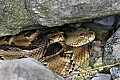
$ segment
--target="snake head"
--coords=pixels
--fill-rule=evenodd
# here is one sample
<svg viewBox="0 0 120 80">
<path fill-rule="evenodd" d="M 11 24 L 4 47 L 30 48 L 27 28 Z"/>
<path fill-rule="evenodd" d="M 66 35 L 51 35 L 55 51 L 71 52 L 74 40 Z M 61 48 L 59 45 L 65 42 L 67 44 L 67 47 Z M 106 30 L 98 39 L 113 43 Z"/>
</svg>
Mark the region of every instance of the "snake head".
<svg viewBox="0 0 120 80">
<path fill-rule="evenodd" d="M 95 38 L 95 32 L 90 30 L 91 29 L 85 28 L 81 28 L 77 29 L 71 32 L 65 34 L 68 36 L 65 38 L 65 43 L 69 46 L 71 46 L 76 47 L 81 46 L 93 41 Z"/>
<path fill-rule="evenodd" d="M 64 35 L 63 37 L 64 32 L 60 32 L 56 33 L 48 35 L 49 36 L 49 40 L 50 44 L 57 42 L 65 41 L 64 40 Z"/>
</svg>

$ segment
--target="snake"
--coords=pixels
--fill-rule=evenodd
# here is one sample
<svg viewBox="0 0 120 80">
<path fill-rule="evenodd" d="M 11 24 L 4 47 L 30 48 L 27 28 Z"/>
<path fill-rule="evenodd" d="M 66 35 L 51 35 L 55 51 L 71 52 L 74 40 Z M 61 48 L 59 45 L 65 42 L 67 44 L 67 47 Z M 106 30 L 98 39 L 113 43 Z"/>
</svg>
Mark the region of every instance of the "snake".
<svg viewBox="0 0 120 80">
<path fill-rule="evenodd" d="M 80 72 L 84 71 L 83 72 L 87 69 L 82 68 L 85 66 L 81 67 L 86 62 L 88 61 L 89 54 L 92 49 L 92 46 L 90 49 L 89 44 L 89 43 L 93 41 L 95 38 L 95 32 L 91 30 L 88 28 L 75 28 L 69 31 L 64 32 L 64 43 L 67 47 L 68 46 L 65 51 L 61 52 L 59 55 L 57 55 L 50 57 L 43 61 L 46 65 L 47 63 L 48 68 L 52 70 L 62 76 L 65 77 L 68 75 L 73 73 L 77 71 L 82 71 Z M 62 45 L 60 42 L 59 47 L 56 48 L 57 47 L 54 47 L 54 45 L 56 44 L 58 47 L 58 43 L 53 43 L 55 44 L 52 44 L 51 43 L 50 49 L 55 50 L 53 49 L 55 48 L 58 49 L 59 50 L 61 49 L 60 44 Z M 49 47 L 47 52 L 49 52 L 49 54 L 50 54 L 57 53 L 52 51 L 51 53 L 51 50 L 49 50 Z M 92 75 L 94 74 L 86 72 L 86 73 L 84 74 L 89 75 L 87 74 Z M 53 46 L 53 47 L 52 49 L 51 47 Z"/>
<path fill-rule="evenodd" d="M 7 60 L 18 59 L 21 57 L 30 57 L 40 61 L 44 58 L 45 59 L 41 62 L 44 64 L 50 69 L 62 76 L 65 76 L 79 69 L 85 71 L 83 70 L 85 69 L 79 68 L 80 66 L 80 65 L 84 64 L 85 61 L 87 61 L 89 55 L 89 51 L 88 51 L 84 49 L 88 49 L 88 44 L 94 40 L 95 38 L 95 32 L 91 30 L 88 28 L 73 28 L 73 27 L 68 29 L 68 26 L 67 28 L 63 27 L 62 28 L 58 27 L 53 27 L 55 28 L 50 28 L 34 29 L 21 31 L 20 33 L 13 35 L 9 35 L 0 37 L 0 47 L 1 51 L 0 52 L 1 58 L 3 58 L 3 60 Z M 67 48 L 62 51 L 58 54 L 55 53 L 59 52 L 63 47 L 63 46 L 67 46 Z M 71 52 L 68 51 L 73 51 Z M 54 56 L 51 56 L 52 55 Z M 47 57 L 49 58 L 46 58 Z"/>
</svg>

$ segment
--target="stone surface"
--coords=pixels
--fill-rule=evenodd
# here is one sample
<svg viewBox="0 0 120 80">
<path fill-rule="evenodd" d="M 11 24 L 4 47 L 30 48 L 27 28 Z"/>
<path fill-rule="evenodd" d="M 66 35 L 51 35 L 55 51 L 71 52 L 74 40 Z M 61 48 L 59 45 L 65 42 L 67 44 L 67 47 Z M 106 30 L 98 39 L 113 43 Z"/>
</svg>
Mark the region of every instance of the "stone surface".
<svg viewBox="0 0 120 80">
<path fill-rule="evenodd" d="M 0 60 L 0 80 L 64 80 L 63 78 L 57 75 L 50 70 L 46 68 L 43 64 L 31 58 L 26 58 L 22 59 L 16 60 L 9 61 L 11 60 L 4 61 Z"/>
<path fill-rule="evenodd" d="M 25 7 L 24 0 L 0 0 L 0 36 L 5 35 L 11 34 L 15 34 L 19 32 L 21 27 L 25 27 L 24 26 L 33 24 L 37 23 L 36 21 L 29 17 L 29 15 Z"/>
<path fill-rule="evenodd" d="M 80 22 L 87 19 L 91 19 L 99 17 L 106 16 L 114 14 L 120 13 L 120 0 L 64 0 L 66 1 L 60 0 L 24 0 L 0 0 L 0 36 L 5 35 L 11 34 L 15 34 L 19 32 L 22 27 L 34 24 L 39 24 L 37 23 L 47 26 L 57 26 L 62 25 L 67 23 L 71 23 Z"/>
<path fill-rule="evenodd" d="M 115 80 L 116 78 L 116 80 L 120 80 L 120 67 L 113 67 L 110 69 L 110 73 L 111 73 L 113 79 Z"/>
<path fill-rule="evenodd" d="M 43 25 L 51 26 L 55 26 L 62 25 L 68 23 L 80 22 L 80 21 L 84 20 L 98 17 L 111 15 L 115 14 L 119 14 L 120 12 L 120 0 L 63 0 L 65 1 L 61 0 L 26 0 L 27 8 L 31 14 L 31 16 L 37 20 L 38 20 L 39 23 Z"/>
<path fill-rule="evenodd" d="M 115 16 L 107 16 L 109 17 L 105 17 L 101 19 L 95 19 L 94 21 L 95 23 L 107 26 L 112 26 L 115 22 Z"/>
<path fill-rule="evenodd" d="M 104 65 L 113 64 L 119 62 L 120 62 L 120 27 L 112 36 L 112 37 L 107 40 L 105 47 L 105 49 L 103 57 L 103 61 Z"/>
<path fill-rule="evenodd" d="M 89 65 L 93 67 L 101 66 L 102 65 L 102 61 L 101 58 L 103 54 L 103 43 L 102 42 L 98 40 L 99 41 L 93 41 L 93 48 L 91 54 L 89 58 Z"/>
<path fill-rule="evenodd" d="M 92 80 L 112 80 L 111 77 L 111 75 L 109 74 L 98 74 L 94 75 L 97 76 L 91 79 Z"/>
</svg>

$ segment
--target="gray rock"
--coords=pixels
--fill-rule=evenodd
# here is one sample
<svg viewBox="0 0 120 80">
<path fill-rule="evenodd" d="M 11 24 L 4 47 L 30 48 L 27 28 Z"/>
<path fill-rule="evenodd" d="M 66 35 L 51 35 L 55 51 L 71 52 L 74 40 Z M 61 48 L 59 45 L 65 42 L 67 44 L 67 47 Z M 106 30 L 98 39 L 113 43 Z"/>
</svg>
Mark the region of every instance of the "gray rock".
<svg viewBox="0 0 120 80">
<path fill-rule="evenodd" d="M 11 35 L 20 32 L 20 28 L 24 27 L 25 26 L 35 24 L 39 24 L 37 23 L 47 26 L 57 26 L 62 25 L 67 23 L 71 23 L 80 22 L 85 20 L 92 19 L 98 17 L 106 16 L 114 14 L 120 13 L 120 0 L 63 0 L 26 0 L 0 0 L 0 36 L 11 34 Z"/>
<path fill-rule="evenodd" d="M 120 80 L 120 78 L 115 78 L 117 79 L 113 79 L 116 80 Z"/>
<path fill-rule="evenodd" d="M 98 17 L 111 15 L 115 14 L 119 14 L 120 12 L 120 0 L 26 0 L 26 4 L 27 8 L 31 14 L 31 16 L 37 20 L 38 20 L 39 23 L 43 25 L 51 26 L 55 26 L 62 25 L 68 23 L 80 22 L 80 21 L 88 19 L 92 19 Z"/>
<path fill-rule="evenodd" d="M 25 7 L 24 1 L 26 0 L 0 0 L 0 36 L 5 35 L 11 34 L 15 34 L 19 32 L 21 30 L 19 29 L 25 26 L 37 23 L 34 19 L 30 18 L 30 17 Z"/>
<path fill-rule="evenodd" d="M 103 57 L 103 61 L 104 65 L 112 64 L 116 63 L 120 61 L 120 27 L 112 36 L 112 37 L 107 40 L 105 47 L 105 49 Z"/>
<path fill-rule="evenodd" d="M 112 26 L 114 24 L 115 20 L 115 16 L 107 16 L 109 17 L 105 17 L 101 19 L 95 19 L 94 22 L 102 25 L 108 26 Z"/>
<path fill-rule="evenodd" d="M 0 80 L 64 80 L 63 78 L 57 75 L 47 68 L 41 63 L 31 58 L 27 58 L 25 59 L 14 60 L 10 61 L 11 60 L 4 61 L 0 60 Z"/>
<path fill-rule="evenodd" d="M 118 80 L 116 79 L 120 80 L 120 67 L 113 67 L 110 69 L 110 73 L 111 73 L 113 79 L 116 80 L 114 79 Z"/>
<path fill-rule="evenodd" d="M 97 41 L 93 41 L 93 49 L 89 58 L 89 65 L 93 67 L 96 67 L 102 65 L 102 58 L 101 58 L 103 54 L 103 49 L 102 45 L 103 45 L 101 41 L 99 40 Z"/>
<path fill-rule="evenodd" d="M 97 74 L 94 76 L 97 76 L 91 79 L 92 80 L 111 80 L 111 75 L 109 74 Z"/>
</svg>

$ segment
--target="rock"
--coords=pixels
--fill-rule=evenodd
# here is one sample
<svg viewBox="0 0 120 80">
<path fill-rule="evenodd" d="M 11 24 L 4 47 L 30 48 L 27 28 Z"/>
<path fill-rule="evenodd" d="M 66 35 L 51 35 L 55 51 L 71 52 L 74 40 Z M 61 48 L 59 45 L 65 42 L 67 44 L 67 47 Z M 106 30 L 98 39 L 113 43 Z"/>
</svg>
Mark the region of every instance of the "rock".
<svg viewBox="0 0 120 80">
<path fill-rule="evenodd" d="M 107 16 L 109 17 L 105 17 L 101 19 L 95 19 L 94 21 L 95 23 L 107 26 L 112 26 L 115 22 L 115 16 Z"/>
<path fill-rule="evenodd" d="M 110 73 L 111 73 L 113 79 L 116 80 L 114 79 L 119 80 L 120 80 L 120 67 L 116 66 L 118 67 L 113 67 L 110 69 Z"/>
<path fill-rule="evenodd" d="M 95 77 L 90 80 L 112 80 L 111 75 L 109 74 L 96 74 L 95 76 L 97 77 Z"/>
<path fill-rule="evenodd" d="M 26 58 L 17 60 L 13 60 L 9 61 L 11 60 L 4 61 L 0 60 L 0 71 L 1 69 L 0 74 L 0 80 L 64 80 L 63 78 L 57 75 L 50 70 L 46 68 L 43 64 L 31 58 Z"/>
<path fill-rule="evenodd" d="M 115 78 L 117 79 L 113 79 L 116 80 L 120 80 L 120 78 Z"/>
<path fill-rule="evenodd" d="M 102 65 L 102 57 L 99 57 L 94 64 L 93 67 L 97 67 Z M 100 72 L 100 69 L 99 70 Z"/>
<path fill-rule="evenodd" d="M 93 67 L 96 67 L 102 65 L 102 61 L 101 58 L 103 54 L 103 43 L 102 42 L 98 40 L 99 41 L 93 41 L 92 46 L 93 44 L 93 48 L 89 58 L 89 65 Z"/>
<path fill-rule="evenodd" d="M 25 7 L 24 0 L 13 0 L 15 1 L 11 0 L 0 0 L 0 36 L 11 34 L 11 35 L 14 34 L 18 33 L 20 31 L 20 27 L 21 28 L 25 26 L 30 25 L 37 23 L 36 20 L 33 19 L 29 17 L 29 15 Z"/>
<path fill-rule="evenodd" d="M 120 3 L 120 1 L 116 0 L 106 0 L 108 1 L 100 0 L 64 0 L 66 1 L 58 0 L 50 0 L 52 1 L 46 0 L 10 0 L 0 0 L 0 36 L 4 36 L 10 34 L 10 35 L 15 34 L 19 32 L 20 32 L 20 28 L 22 28 L 25 26 L 36 24 L 40 23 L 39 24 L 46 26 L 58 26 L 69 23 L 81 22 L 86 20 L 104 16 L 112 15 L 115 14 L 120 13 L 120 7 L 119 9 Z M 77 26 L 79 26 L 78 24 Z"/>
<path fill-rule="evenodd" d="M 107 0 L 63 0 L 65 1 L 61 0 L 50 0 L 52 1 L 48 0 L 26 0 L 26 5 L 28 10 L 33 18 L 37 20 L 40 24 L 48 26 L 55 26 L 62 25 L 67 23 L 71 23 L 80 22 L 87 19 L 91 19 L 100 17 L 105 16 L 116 14 L 119 14 L 120 12 L 120 1 L 118 0 L 109 0 L 111 1 Z"/>
<path fill-rule="evenodd" d="M 104 49 L 105 49 L 103 57 L 103 61 L 104 65 L 113 64 L 119 62 L 120 62 L 120 27 L 112 36 L 112 37 L 107 40 L 106 44 Z"/>
</svg>

